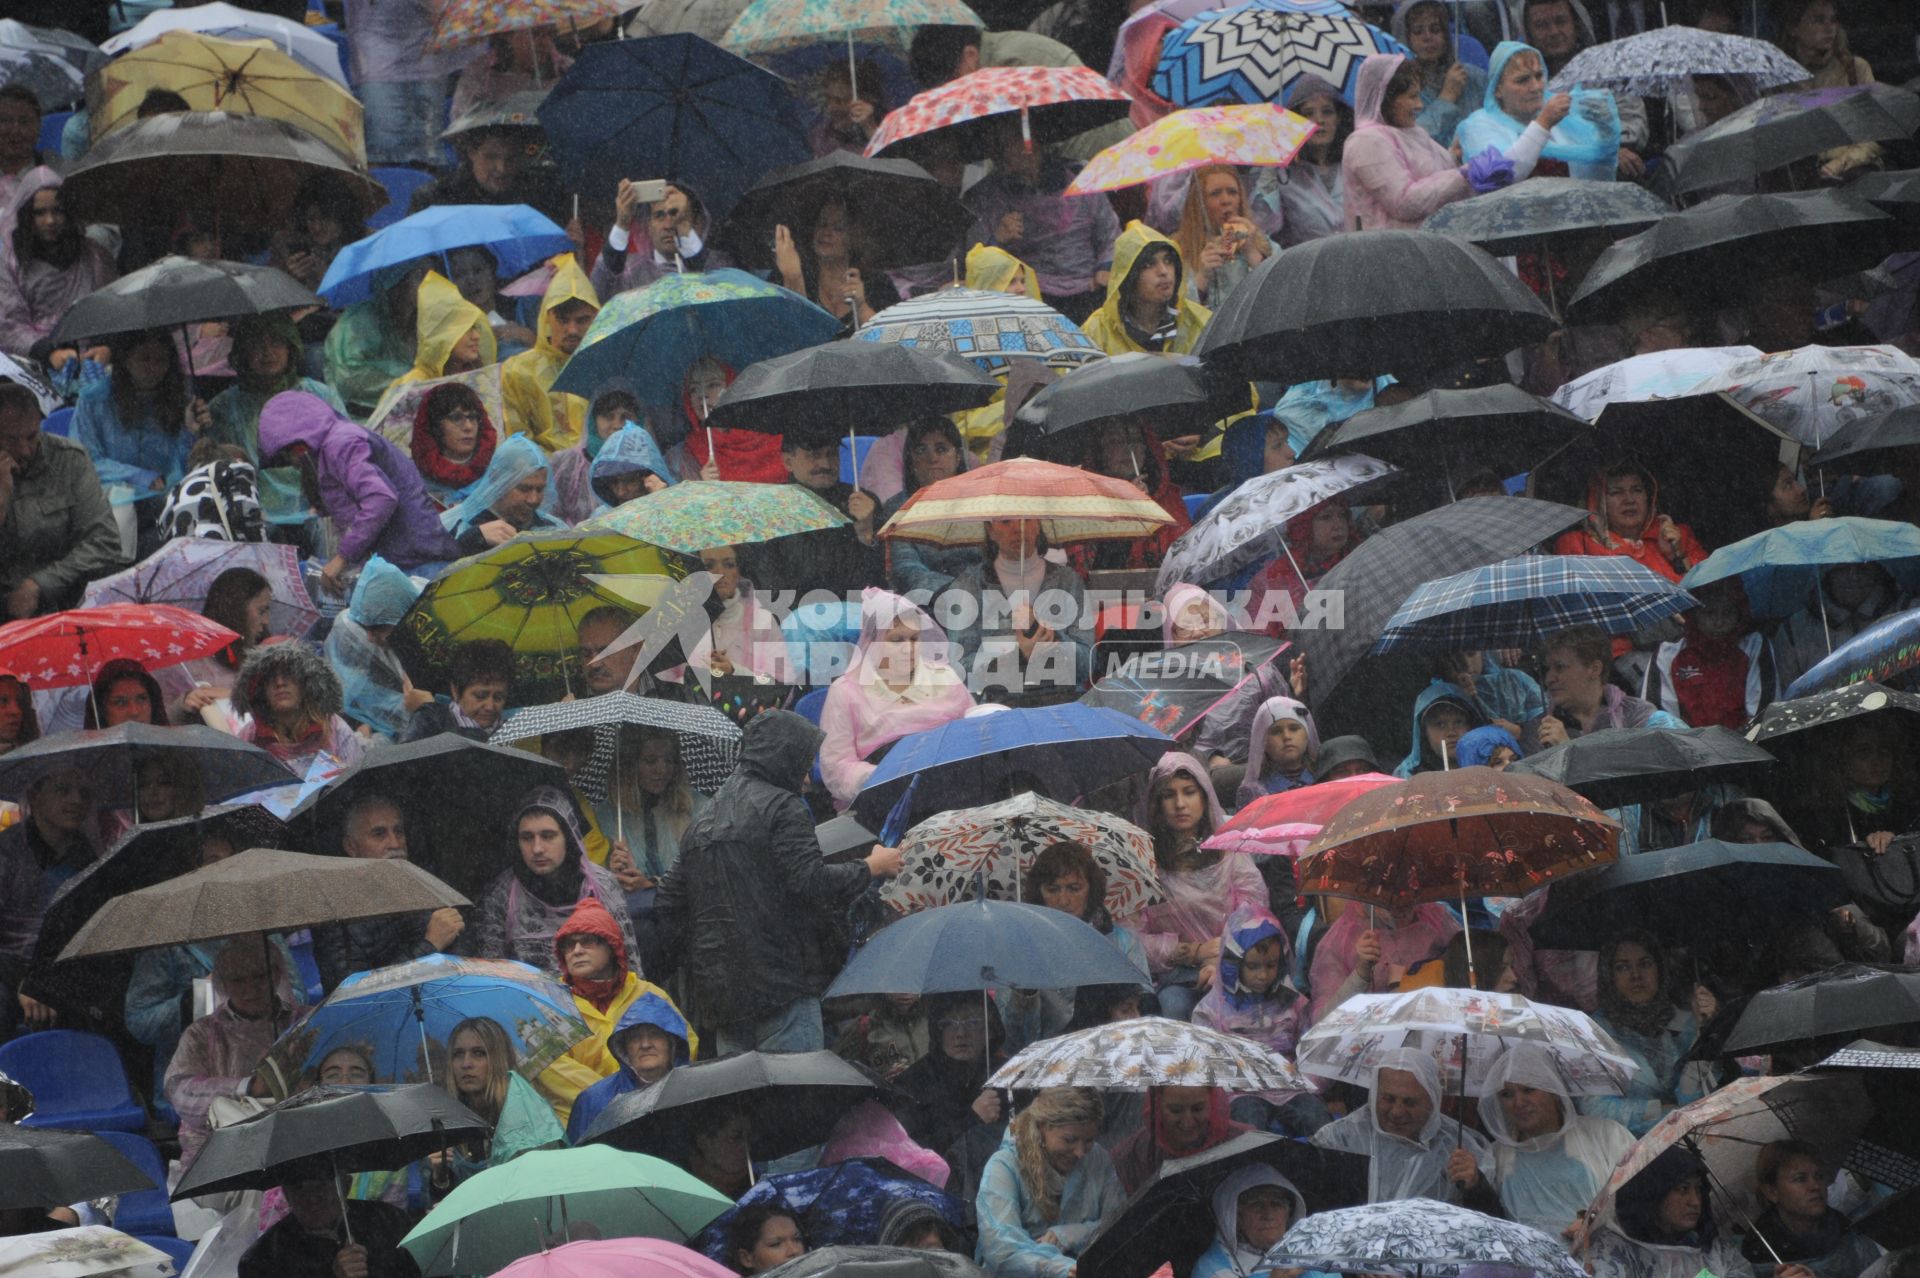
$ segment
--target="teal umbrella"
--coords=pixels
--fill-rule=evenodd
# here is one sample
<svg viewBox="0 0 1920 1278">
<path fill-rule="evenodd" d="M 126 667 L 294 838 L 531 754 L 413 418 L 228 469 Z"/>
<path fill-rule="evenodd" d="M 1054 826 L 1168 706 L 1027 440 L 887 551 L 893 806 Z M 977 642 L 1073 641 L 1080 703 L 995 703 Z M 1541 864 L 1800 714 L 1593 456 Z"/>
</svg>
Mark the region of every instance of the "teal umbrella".
<svg viewBox="0 0 1920 1278">
<path fill-rule="evenodd" d="M 1721 548 L 1691 569 L 1681 581 L 1682 588 L 1690 590 L 1736 577 L 1744 588 L 1753 616 L 1763 619 L 1788 617 L 1813 603 L 1820 576 L 1826 569 L 1849 564 L 1875 564 L 1889 572 L 1906 591 L 1920 590 L 1920 529 L 1906 522 L 1850 517 L 1795 522 L 1754 535 Z"/>
</svg>

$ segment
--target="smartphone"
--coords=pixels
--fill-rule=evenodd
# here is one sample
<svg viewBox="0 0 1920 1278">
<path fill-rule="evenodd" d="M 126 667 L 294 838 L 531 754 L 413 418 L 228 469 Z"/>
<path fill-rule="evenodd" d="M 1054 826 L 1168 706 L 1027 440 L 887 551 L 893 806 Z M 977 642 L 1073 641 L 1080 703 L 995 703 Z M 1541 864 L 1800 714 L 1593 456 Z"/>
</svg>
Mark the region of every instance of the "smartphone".
<svg viewBox="0 0 1920 1278">
<path fill-rule="evenodd" d="M 654 180 L 633 180 L 632 184 L 639 202 L 648 204 L 655 203 L 665 198 L 669 183 L 663 179 Z"/>
</svg>

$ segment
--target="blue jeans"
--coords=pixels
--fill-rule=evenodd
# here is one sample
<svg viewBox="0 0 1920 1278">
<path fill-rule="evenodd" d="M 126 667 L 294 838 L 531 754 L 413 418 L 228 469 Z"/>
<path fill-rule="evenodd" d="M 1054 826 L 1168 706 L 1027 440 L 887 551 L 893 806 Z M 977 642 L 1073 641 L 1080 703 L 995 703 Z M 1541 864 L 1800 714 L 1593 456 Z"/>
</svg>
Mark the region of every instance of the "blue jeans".
<svg viewBox="0 0 1920 1278">
<path fill-rule="evenodd" d="M 440 158 L 440 140 L 449 88 L 447 77 L 434 77 L 426 80 L 360 84 L 357 88 L 364 110 L 366 147 L 371 165 L 437 164 Z"/>
<path fill-rule="evenodd" d="M 1174 968 L 1168 970 L 1156 985 L 1156 994 L 1160 1007 L 1160 1014 L 1167 1018 L 1183 1022 L 1190 1021 L 1192 1012 L 1200 997 L 1195 988 L 1198 972 L 1193 968 Z"/>
<path fill-rule="evenodd" d="M 824 1050 L 825 1044 L 821 1007 L 818 998 L 802 998 L 758 1020 L 721 1025 L 716 1030 L 716 1056 L 748 1051 L 794 1052 Z"/>
</svg>

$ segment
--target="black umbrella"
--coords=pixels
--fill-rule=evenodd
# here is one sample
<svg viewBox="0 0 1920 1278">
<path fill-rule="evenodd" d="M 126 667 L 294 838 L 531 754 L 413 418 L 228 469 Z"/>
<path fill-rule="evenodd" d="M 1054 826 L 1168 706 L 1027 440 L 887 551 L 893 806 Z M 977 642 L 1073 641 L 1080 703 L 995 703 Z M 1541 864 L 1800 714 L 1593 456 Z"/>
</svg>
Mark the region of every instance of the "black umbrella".
<svg viewBox="0 0 1920 1278">
<path fill-rule="evenodd" d="M 1863 681 L 1830 691 L 1773 703 L 1762 712 L 1758 723 L 1748 729 L 1747 738 L 1754 743 L 1777 741 L 1782 738 L 1819 730 L 1867 715 L 1889 715 L 1920 730 L 1920 711 L 1920 695 L 1895 690 L 1876 683 Z"/>
<path fill-rule="evenodd" d="M 820 845 L 823 859 L 832 865 L 863 858 L 878 843 L 878 835 L 860 824 L 852 814 L 842 814 L 814 828 L 815 836 Z"/>
<path fill-rule="evenodd" d="M 1427 218 L 1422 228 L 1473 244 L 1500 255 L 1543 250 L 1554 240 L 1612 233 L 1614 237 L 1649 226 L 1674 211 L 1671 205 L 1634 183 L 1539 176 L 1497 190 L 1446 205 Z"/>
<path fill-rule="evenodd" d="M 1551 402 L 1508 383 L 1465 390 L 1433 390 L 1391 406 L 1367 409 L 1318 433 L 1300 460 L 1359 451 L 1416 474 L 1429 473 L 1438 453 L 1451 500 L 1455 481 L 1479 470 L 1490 470 L 1502 479 L 1527 472 L 1592 431 L 1587 421 Z"/>
<path fill-rule="evenodd" d="M 326 305 L 321 298 L 280 269 L 227 261 L 203 261 L 169 255 L 82 298 L 66 312 L 55 335 L 57 340 L 94 339 L 113 334 L 165 328 L 300 307 Z"/>
<path fill-rule="evenodd" d="M 109 1143 L 90 1133 L 28 1127 L 15 1123 L 0 1123 L 0 1210 L 61 1206 L 127 1192 L 157 1188 L 149 1177 Z"/>
<path fill-rule="evenodd" d="M 889 342 L 830 342 L 747 366 L 712 407 L 709 422 L 716 427 L 743 428 L 770 433 L 885 435 L 902 426 L 911 418 L 949 413 L 982 406 L 1002 389 L 998 380 L 969 361 L 951 354 Z"/>
<path fill-rule="evenodd" d="M 1256 633 L 1234 633 L 1182 644 L 1157 652 L 1132 655 L 1092 685 L 1080 699 L 1082 703 L 1117 710 L 1175 738 L 1192 728 L 1228 695 L 1257 674 L 1285 648 L 1286 642 Z"/>
<path fill-rule="evenodd" d="M 1568 313 L 1582 323 L 1607 322 L 1650 291 L 1691 299 L 1712 299 L 1715 307 L 1733 304 L 1748 290 L 1765 291 L 1787 272 L 1814 282 L 1870 267 L 1887 256 L 1891 220 L 1860 197 L 1845 191 L 1824 190 L 1773 195 L 1720 196 L 1667 218 L 1648 230 L 1612 245 L 1599 257 L 1568 304 Z"/>
<path fill-rule="evenodd" d="M 1194 350 L 1211 367 L 1254 379 L 1284 371 L 1287 382 L 1383 374 L 1416 379 L 1477 359 L 1504 356 L 1515 348 L 1545 340 L 1556 324 L 1542 302 L 1494 258 L 1474 246 L 1428 231 L 1380 230 L 1328 236 L 1275 255 L 1255 269 L 1214 314 Z"/>
<path fill-rule="evenodd" d="M 1627 928 L 1643 928 L 1665 938 L 1695 938 L 1704 927 L 1738 932 L 1743 938 L 1757 930 L 1774 935 L 1768 923 L 1787 915 L 1817 915 L 1847 902 L 1847 888 L 1836 866 L 1797 847 L 1782 843 L 1743 844 L 1711 839 L 1622 858 L 1598 872 L 1555 888 L 1544 912 L 1528 929 L 1538 945 L 1554 949 L 1594 950 Z"/>
<path fill-rule="evenodd" d="M 1509 770 L 1541 776 L 1570 788 L 1603 809 L 1679 796 L 1722 781 L 1745 785 L 1762 778 L 1775 762 L 1773 755 L 1722 726 L 1683 730 L 1609 729 L 1587 734 L 1535 754 L 1512 765 Z"/>
<path fill-rule="evenodd" d="M 1720 1048 L 1722 1055 L 1734 1056 L 1756 1054 L 1799 1043 L 1893 1027 L 1909 1027 L 1920 1022 L 1920 969 L 1851 963 L 1844 963 L 1806 977 L 1756 993 Z"/>
<path fill-rule="evenodd" d="M 1147 416 L 1163 440 L 1203 431 L 1220 419 L 1252 408 L 1248 383 L 1235 379 L 1214 379 L 1196 362 L 1134 351 L 1093 363 L 1040 389 L 1022 405 L 1014 417 L 1014 429 L 1029 428 L 1045 438 L 1049 455 L 1060 437 L 1130 417 Z"/>
<path fill-rule="evenodd" d="M 1888 84 L 1871 83 L 1837 88 L 1818 88 L 1769 94 L 1674 143 L 1665 153 L 1666 180 L 1675 194 L 1685 194 L 1744 179 L 1854 143 L 1905 140 L 1920 129 L 1920 96 Z"/>
<path fill-rule="evenodd" d="M 1833 434 L 1809 461 L 1815 468 L 1855 470 L 1887 467 L 1906 450 L 1920 444 L 1920 405 L 1907 405 L 1889 411 L 1849 421 Z"/>
<path fill-rule="evenodd" d="M 1864 174 L 1847 184 L 1846 189 L 1889 213 L 1905 225 L 1920 221 L 1920 169 L 1876 170 Z"/>
<path fill-rule="evenodd" d="M 763 178 L 739 201 L 715 241 L 746 269 L 766 269 L 774 265 L 773 240 L 776 225 L 786 224 L 801 249 L 824 204 L 837 203 L 844 205 L 849 223 L 862 238 L 864 260 L 871 269 L 885 269 L 950 257 L 974 219 L 972 213 L 920 166 L 905 159 L 873 159 L 840 150 L 823 157 L 778 169 Z"/>
<path fill-rule="evenodd" d="M 298 779 L 288 768 L 259 747 L 202 724 L 171 727 L 131 722 L 104 729 L 53 734 L 0 756 L 0 800 L 20 801 L 35 781 L 51 772 L 77 768 L 87 774 L 96 802 L 108 807 L 133 807 L 136 771 L 143 762 L 162 757 L 191 764 L 198 773 L 203 796 L 213 802 L 255 790 L 290 783 Z"/>
<path fill-rule="evenodd" d="M 1366 1156 L 1331 1150 L 1261 1132 L 1244 1132 L 1199 1154 L 1165 1161 L 1153 1178 L 1131 1197 L 1123 1213 L 1095 1237 L 1081 1255 L 1081 1265 L 1102 1278 L 1144 1278 L 1169 1261 L 1177 1273 L 1186 1273 L 1218 1238 L 1212 1208 L 1213 1192 L 1233 1173 L 1248 1165 L 1265 1164 L 1280 1172 L 1299 1190 L 1309 1213 L 1362 1204 L 1368 1197 Z"/>
<path fill-rule="evenodd" d="M 653 1086 L 616 1097 L 594 1121 L 580 1143 L 605 1143 L 630 1151 L 668 1157 L 683 1155 L 692 1134 L 737 1109 L 749 1116 L 751 1152 L 758 1158 L 777 1158 L 823 1143 L 846 1109 L 878 1093 L 874 1080 L 830 1051 L 793 1053 L 749 1052 L 679 1067 Z"/>
</svg>

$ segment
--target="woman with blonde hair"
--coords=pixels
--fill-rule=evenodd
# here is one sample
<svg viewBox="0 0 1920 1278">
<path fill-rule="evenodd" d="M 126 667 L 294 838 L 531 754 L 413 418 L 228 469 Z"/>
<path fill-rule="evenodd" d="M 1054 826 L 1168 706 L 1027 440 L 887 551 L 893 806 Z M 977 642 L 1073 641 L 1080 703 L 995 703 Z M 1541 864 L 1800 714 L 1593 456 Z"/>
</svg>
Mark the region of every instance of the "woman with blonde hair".
<svg viewBox="0 0 1920 1278">
<path fill-rule="evenodd" d="M 642 919 L 650 917 L 658 884 L 677 863 L 682 838 L 695 816 L 705 807 L 709 797 L 692 789 L 676 733 L 658 728 L 632 727 L 621 730 L 618 776 L 611 783 L 620 808 L 618 812 L 612 802 L 595 806 L 601 828 L 623 834 L 610 851 L 606 866 L 621 886 L 637 931 L 642 930 Z"/>
<path fill-rule="evenodd" d="M 449 1036 L 444 1084 L 448 1093 L 491 1125 L 492 1136 L 431 1156 L 436 1195 L 482 1170 L 500 1165 L 529 1150 L 561 1146 L 565 1133 L 547 1102 L 514 1070 L 515 1052 L 505 1029 L 489 1018 L 475 1017 L 460 1021 Z"/>
<path fill-rule="evenodd" d="M 1247 185 L 1238 169 L 1229 165 L 1210 165 L 1192 171 L 1175 237 L 1182 260 L 1192 266 L 1187 289 L 1194 300 L 1216 309 L 1247 274 L 1275 251 L 1272 242 L 1250 219 Z"/>
<path fill-rule="evenodd" d="M 1069 1278 L 1076 1270 L 1075 1258 L 1125 1206 L 1125 1196 L 1106 1151 L 1097 1144 L 1104 1113 L 1100 1094 L 1091 1088 L 1048 1088 L 1012 1120 L 1002 1144 L 985 1165 L 976 1201 L 980 1261 L 994 1278 Z"/>
</svg>

